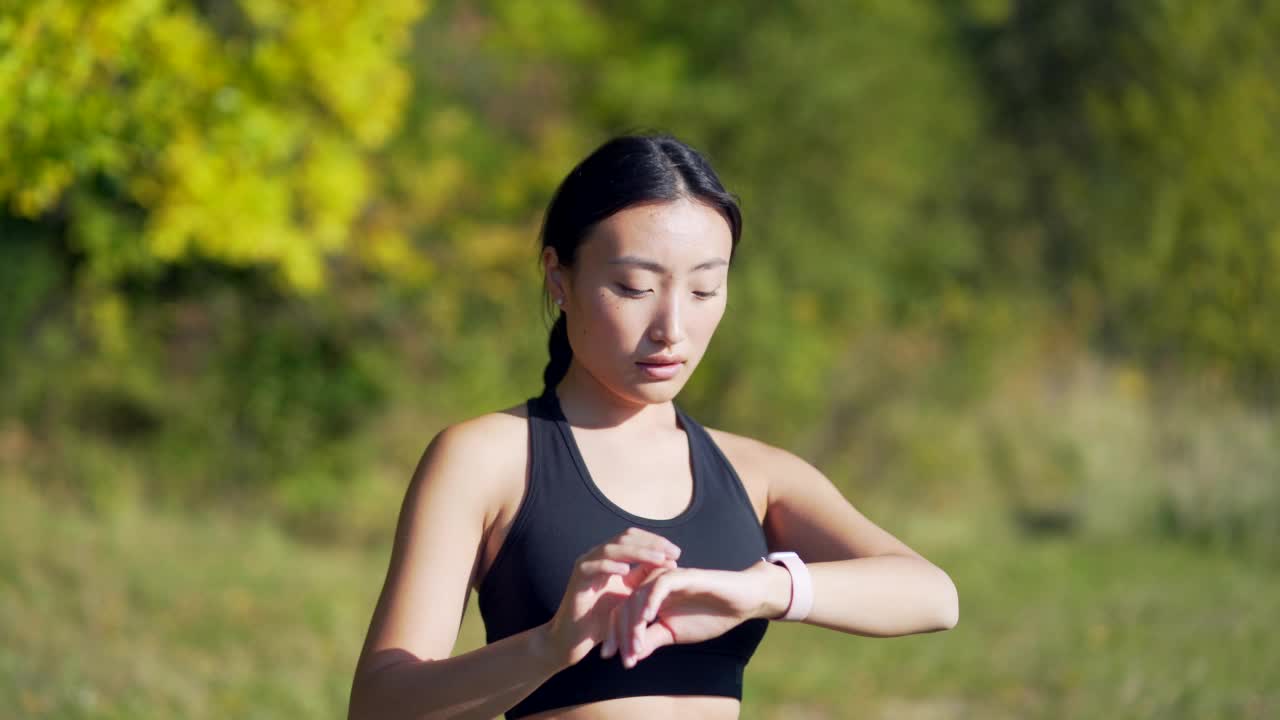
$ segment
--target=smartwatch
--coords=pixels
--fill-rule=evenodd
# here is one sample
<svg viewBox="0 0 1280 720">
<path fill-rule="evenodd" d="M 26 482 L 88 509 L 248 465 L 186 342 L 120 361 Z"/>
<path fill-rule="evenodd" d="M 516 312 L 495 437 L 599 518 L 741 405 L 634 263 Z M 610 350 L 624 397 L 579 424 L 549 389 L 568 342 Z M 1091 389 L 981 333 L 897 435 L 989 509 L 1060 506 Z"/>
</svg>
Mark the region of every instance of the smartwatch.
<svg viewBox="0 0 1280 720">
<path fill-rule="evenodd" d="M 774 619 L 785 621 L 801 621 L 805 619 L 811 610 L 813 602 L 813 592 L 811 576 L 807 567 L 801 560 L 797 553 L 788 551 L 770 553 L 761 559 L 768 562 L 783 565 L 789 572 L 791 576 L 791 596 L 789 605 L 783 616 Z"/>
</svg>

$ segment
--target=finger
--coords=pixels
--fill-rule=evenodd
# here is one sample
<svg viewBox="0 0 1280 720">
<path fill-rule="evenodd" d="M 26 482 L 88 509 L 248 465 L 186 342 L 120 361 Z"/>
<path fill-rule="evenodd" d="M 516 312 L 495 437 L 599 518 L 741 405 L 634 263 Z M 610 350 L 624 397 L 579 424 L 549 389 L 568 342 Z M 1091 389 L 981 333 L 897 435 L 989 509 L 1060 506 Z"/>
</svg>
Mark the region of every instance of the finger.
<svg viewBox="0 0 1280 720">
<path fill-rule="evenodd" d="M 612 656 L 616 649 L 616 638 L 615 625 L 617 614 L 616 606 L 608 615 L 606 627 L 606 636 L 601 648 L 601 657 L 606 659 Z"/>
<path fill-rule="evenodd" d="M 613 575 L 606 573 L 600 573 L 593 576 L 589 577 L 589 587 L 593 592 L 598 592 L 604 588 L 608 583 L 609 579 Z"/>
<path fill-rule="evenodd" d="M 623 629 L 627 636 L 630 647 L 630 667 L 634 667 L 638 663 L 639 655 L 642 649 L 639 644 L 640 635 L 637 631 L 636 626 L 639 621 L 639 615 L 638 608 L 632 603 L 628 603 L 629 607 L 626 616 L 627 623 Z"/>
<path fill-rule="evenodd" d="M 660 568 L 646 564 L 638 564 L 632 567 L 631 572 L 622 577 L 623 584 L 629 589 L 633 591 L 647 580 L 653 572 L 657 572 Z"/>
<path fill-rule="evenodd" d="M 653 572 L 642 586 L 634 591 L 631 596 L 622 602 L 628 607 L 630 623 L 626 628 L 635 649 L 633 653 L 637 662 L 652 651 L 646 639 L 646 627 L 656 613 L 646 614 L 644 609 L 650 605 L 649 600 L 656 588 L 662 587 L 666 584 L 658 581 L 666 574 L 667 569 L 660 569 Z"/>
<path fill-rule="evenodd" d="M 642 609 L 644 607 L 643 600 L 636 595 L 649 591 L 653 586 L 654 582 L 646 582 L 641 589 L 625 600 L 624 604 L 628 606 L 628 623 L 624 630 L 628 635 L 633 648 L 632 652 L 633 658 L 638 661 L 640 655 L 644 650 L 642 639 L 645 625 Z"/>
<path fill-rule="evenodd" d="M 651 591 L 647 593 L 643 605 L 640 610 L 642 616 L 649 620 L 656 618 L 658 611 L 671 592 L 684 585 L 681 576 L 669 573 L 664 575 L 655 582 Z"/>
<path fill-rule="evenodd" d="M 624 654 L 621 635 L 617 632 L 621 621 L 624 604 L 620 604 L 615 608 L 615 612 L 611 614 L 609 632 L 611 639 L 611 657 L 616 657 L 621 662 Z"/>
<path fill-rule="evenodd" d="M 654 565 L 662 565 L 674 558 L 660 547 L 649 545 L 610 543 L 601 546 L 598 557 L 606 558 L 619 561 L 634 563 L 639 562 Z"/>
<path fill-rule="evenodd" d="M 645 652 L 644 639 L 645 622 L 639 610 L 640 606 L 636 605 L 630 613 L 631 625 L 628 629 L 631 635 L 633 646 L 633 664 L 639 661 L 641 654 Z"/>
<path fill-rule="evenodd" d="M 610 657 L 620 657 L 621 653 L 620 648 L 620 639 L 617 630 L 617 625 L 620 621 L 621 611 L 617 609 L 610 615 Z"/>
<path fill-rule="evenodd" d="M 641 623 L 653 619 L 644 613 L 644 609 L 648 603 L 648 599 L 657 585 L 657 577 L 651 576 L 641 587 L 632 591 L 631 596 L 625 599 L 624 603 L 633 605 L 637 619 Z M 654 575 L 658 574 L 656 570 Z"/>
<path fill-rule="evenodd" d="M 631 656 L 633 652 L 630 635 L 627 631 L 630 624 L 630 603 L 623 602 L 620 607 L 617 627 L 616 630 L 620 647 L 620 658 L 626 668 L 632 667 Z"/>
<path fill-rule="evenodd" d="M 588 559 L 578 562 L 578 574 L 583 578 L 591 578 L 598 575 L 610 575 L 614 574 L 625 575 L 631 571 L 631 567 L 626 563 L 618 560 L 606 559 Z"/>
<path fill-rule="evenodd" d="M 668 645 L 675 644 L 676 639 L 674 634 L 666 623 L 660 619 L 645 628 L 643 641 L 644 649 L 641 655 L 637 658 L 637 662 L 645 659 L 659 648 Z"/>
<path fill-rule="evenodd" d="M 673 542 L 662 536 L 647 530 L 632 527 L 615 538 L 615 542 L 622 545 L 630 545 L 649 548 L 677 558 L 681 552 L 681 548 Z"/>
</svg>

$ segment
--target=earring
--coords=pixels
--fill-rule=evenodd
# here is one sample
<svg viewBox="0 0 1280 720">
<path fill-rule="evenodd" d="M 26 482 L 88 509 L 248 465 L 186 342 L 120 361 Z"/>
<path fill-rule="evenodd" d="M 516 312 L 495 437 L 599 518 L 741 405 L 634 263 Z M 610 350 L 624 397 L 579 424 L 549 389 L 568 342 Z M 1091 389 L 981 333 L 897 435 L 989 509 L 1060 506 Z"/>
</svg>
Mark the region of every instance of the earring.
<svg viewBox="0 0 1280 720">
<path fill-rule="evenodd" d="M 558 297 L 555 301 L 558 306 L 563 306 L 564 302 L 564 298 L 562 297 Z"/>
</svg>

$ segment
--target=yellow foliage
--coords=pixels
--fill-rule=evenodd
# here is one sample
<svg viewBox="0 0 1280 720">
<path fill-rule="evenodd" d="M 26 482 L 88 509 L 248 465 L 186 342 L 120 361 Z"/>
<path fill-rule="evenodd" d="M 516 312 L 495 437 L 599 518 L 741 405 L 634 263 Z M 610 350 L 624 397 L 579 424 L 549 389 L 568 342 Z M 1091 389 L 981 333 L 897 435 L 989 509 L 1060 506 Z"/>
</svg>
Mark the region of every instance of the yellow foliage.
<svg viewBox="0 0 1280 720">
<path fill-rule="evenodd" d="M 337 142 L 318 141 L 308 147 L 301 165 L 299 184 L 300 206 L 306 217 L 308 231 L 315 242 L 325 250 L 338 250 L 346 238 L 347 228 L 351 225 L 368 194 L 370 182 L 362 158 L 350 147 Z"/>
<path fill-rule="evenodd" d="M 36 217 L 56 206 L 78 183 L 105 176 L 144 209 L 143 236 L 92 242 L 90 251 L 108 253 L 138 243 L 156 258 L 173 263 L 193 253 L 233 264 L 259 264 L 276 267 L 291 287 L 308 291 L 324 285 L 324 255 L 345 252 L 354 242 L 361 213 L 379 188 L 371 169 L 372 154 L 397 130 L 411 84 L 399 57 L 408 46 L 411 27 L 425 9 L 421 0 L 363 3 L 352 0 L 320 4 L 289 0 L 241 4 L 251 27 L 229 33 L 211 23 L 195 3 L 148 0 L 75 1 L 31 4 L 0 20 L 0 155 L 0 201 L 22 216 Z M 94 234 L 129 226 L 98 222 Z M 127 263 L 90 261 L 94 267 L 125 267 Z"/>
<path fill-rule="evenodd" d="M 442 153 L 430 158 L 424 158 L 416 171 L 408 174 L 411 194 L 413 198 L 412 210 L 418 224 L 430 225 L 437 221 L 453 199 L 453 192 L 462 185 L 468 171 L 460 158 L 446 153 Z"/>
<path fill-rule="evenodd" d="M 427 256 L 415 250 L 407 237 L 402 233 L 388 227 L 377 227 L 370 230 L 357 245 L 360 258 L 367 267 L 391 277 L 407 285 L 417 285 L 428 281 L 435 275 L 435 266 Z"/>
<path fill-rule="evenodd" d="M 415 0 L 398 0 L 376 3 L 341 0 L 319 4 L 298 1 L 287 3 L 270 3 L 254 20 L 280 27 L 280 40 L 299 61 L 311 92 L 321 99 L 363 146 L 379 146 L 397 128 L 400 111 L 409 90 L 408 76 L 398 63 L 397 51 L 407 46 L 410 23 L 425 9 Z M 341 27 L 343 32 L 335 33 L 334 27 Z"/>
<path fill-rule="evenodd" d="M 36 177 L 26 187 L 18 189 L 15 199 L 16 208 L 20 214 L 35 215 L 49 208 L 73 179 L 70 168 L 63 164 L 50 163 L 38 168 Z"/>
</svg>

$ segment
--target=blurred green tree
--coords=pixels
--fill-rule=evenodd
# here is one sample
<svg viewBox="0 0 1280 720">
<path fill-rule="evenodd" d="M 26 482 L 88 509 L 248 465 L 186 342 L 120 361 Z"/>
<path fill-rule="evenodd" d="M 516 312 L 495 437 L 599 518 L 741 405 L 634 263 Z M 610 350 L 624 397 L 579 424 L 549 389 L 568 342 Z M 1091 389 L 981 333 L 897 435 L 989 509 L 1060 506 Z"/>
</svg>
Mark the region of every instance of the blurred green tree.
<svg viewBox="0 0 1280 720">
<path fill-rule="evenodd" d="M 892 436 L 891 424 L 858 422 L 901 398 L 950 407 L 988 388 L 995 359 L 1039 332 L 1181 373 L 1206 369 L 1262 398 L 1280 393 L 1280 326 L 1270 318 L 1280 299 L 1280 165 L 1280 91 L 1275 82 L 1280 2 L 959 2 L 627 3 L 513 0 L 355 3 L 79 1 L 4 3 L 0 21 L 0 368 L 15 379 L 0 408 L 49 437 L 108 429 L 104 443 L 126 455 L 142 439 L 166 473 L 179 465 L 209 485 L 263 483 L 306 505 L 306 488 L 355 472 L 344 448 L 374 436 L 365 424 L 389 397 L 428 398 L 433 421 L 498 407 L 537 389 L 547 350 L 538 297 L 537 230 L 548 196 L 572 164 L 609 136 L 625 130 L 667 130 L 705 151 L 743 204 L 746 233 L 732 274 L 729 315 L 683 399 L 705 420 L 795 448 L 819 461 L 915 441 Z"/>
<path fill-rule="evenodd" d="M 1280 389 L 1280 324 L 1273 320 L 1280 295 L 1280 166 L 1271 160 L 1280 155 L 1280 87 L 1274 75 L 1280 60 L 1280 3 L 1239 0 L 1210 4 L 1159 1 L 1116 3 L 1098 1 L 1061 4 L 1009 3 L 1004 13 L 957 23 L 983 79 L 994 145 L 1003 147 L 1003 169 L 1024 184 L 1021 202 L 999 222 L 1010 229 L 997 237 L 1007 258 L 1033 258 L 1029 266 L 1001 268 L 1050 294 L 1064 311 L 1081 317 L 1108 352 L 1142 356 L 1151 366 L 1210 371 L 1240 387 L 1273 398 Z"/>
</svg>

